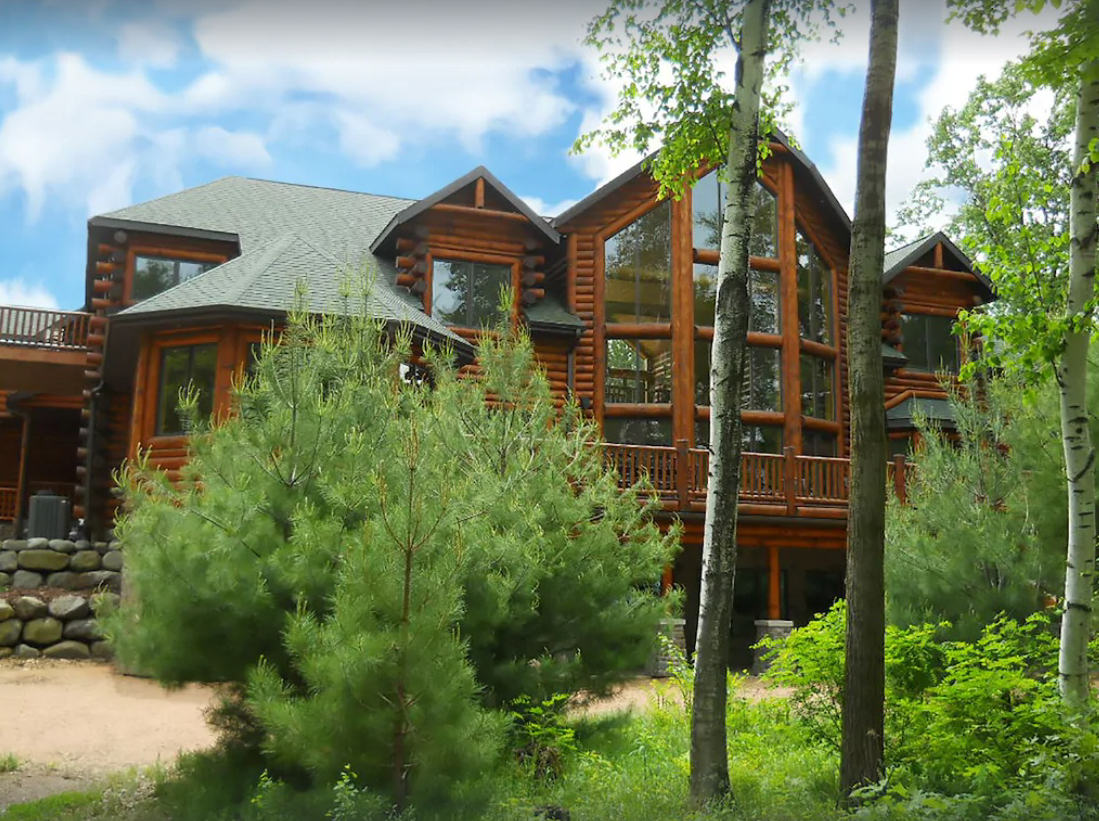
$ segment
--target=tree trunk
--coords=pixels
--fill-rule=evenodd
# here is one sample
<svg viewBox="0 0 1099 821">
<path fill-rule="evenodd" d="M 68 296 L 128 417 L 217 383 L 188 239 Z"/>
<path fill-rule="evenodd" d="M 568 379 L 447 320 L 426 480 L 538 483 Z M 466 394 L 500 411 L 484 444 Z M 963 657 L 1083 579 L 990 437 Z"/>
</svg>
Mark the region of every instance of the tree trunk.
<svg viewBox="0 0 1099 821">
<path fill-rule="evenodd" d="M 740 411 L 747 342 L 749 302 L 749 243 L 757 160 L 760 97 L 766 51 L 770 0 L 750 0 L 744 12 L 737 65 L 735 94 L 729 130 L 727 165 L 729 192 L 722 229 L 711 362 L 711 443 L 703 549 L 700 606 L 696 640 L 691 743 L 691 797 L 702 804 L 729 792 L 726 727 L 728 651 L 736 557 L 736 528 L 742 433 Z"/>
<path fill-rule="evenodd" d="M 885 196 L 888 140 L 890 132 L 897 43 L 898 0 L 873 0 L 869 60 L 860 130 L 856 200 L 850 260 L 847 333 L 851 448 L 851 480 L 848 524 L 846 666 L 842 715 L 841 788 L 845 796 L 857 787 L 877 781 L 882 775 L 884 707 L 884 547 L 887 445 L 886 441 L 880 319 L 886 212 Z"/>
<path fill-rule="evenodd" d="M 1065 347 L 1056 371 L 1060 394 L 1060 411 L 1067 480 L 1068 504 L 1068 539 L 1064 601 L 1059 658 L 1059 687 L 1063 699 L 1070 705 L 1081 708 L 1089 697 L 1087 650 L 1090 633 L 1095 563 L 1095 451 L 1089 432 L 1086 399 L 1087 356 L 1090 338 L 1090 324 L 1082 321 L 1077 330 L 1066 333 Z M 1089 143 L 1099 137 L 1099 60 L 1091 60 L 1082 65 L 1077 102 L 1075 144 L 1070 202 L 1071 238 L 1067 316 L 1074 319 L 1092 311 L 1088 304 L 1095 294 L 1097 214 L 1096 203 L 1097 177 L 1095 164 L 1089 161 Z"/>
</svg>

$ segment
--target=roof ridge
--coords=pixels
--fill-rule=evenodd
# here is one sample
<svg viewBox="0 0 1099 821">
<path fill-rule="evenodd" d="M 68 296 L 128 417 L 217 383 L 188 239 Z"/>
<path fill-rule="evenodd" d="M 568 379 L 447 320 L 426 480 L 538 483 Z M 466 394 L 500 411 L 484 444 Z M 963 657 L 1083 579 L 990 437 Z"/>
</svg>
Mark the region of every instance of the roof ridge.
<svg viewBox="0 0 1099 821">
<path fill-rule="evenodd" d="M 127 211 L 137 207 L 142 207 L 175 197 L 186 192 L 191 192 L 211 186 L 228 180 L 239 179 L 248 179 L 237 175 L 225 175 L 194 186 L 191 186 L 146 200 L 97 214 L 91 217 L 107 217 Z"/>
<path fill-rule="evenodd" d="M 239 178 L 250 181 L 274 185 L 278 185 L 351 194 L 363 196 L 374 197 L 414 202 L 419 201 L 414 198 L 402 196 L 368 192 L 330 186 L 325 186 L 307 183 L 301 183 L 247 176 Z"/>
</svg>

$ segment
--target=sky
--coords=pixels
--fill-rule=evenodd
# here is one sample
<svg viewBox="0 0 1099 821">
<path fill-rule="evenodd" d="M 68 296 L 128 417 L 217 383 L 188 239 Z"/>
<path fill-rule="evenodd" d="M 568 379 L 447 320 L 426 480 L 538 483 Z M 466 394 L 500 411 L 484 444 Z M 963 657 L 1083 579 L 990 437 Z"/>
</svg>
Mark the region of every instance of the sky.
<svg viewBox="0 0 1099 821">
<path fill-rule="evenodd" d="M 144 0 L 0 0 L 0 302 L 72 310 L 82 303 L 88 217 L 232 174 L 413 198 L 427 195 L 482 164 L 540 213 L 553 216 L 636 162 L 637 155 L 613 156 L 600 146 L 576 156 L 569 151 L 577 136 L 597 126 L 614 106 L 618 85 L 603 76 L 597 51 L 582 43 L 587 22 L 605 6 L 605 0 Z M 980 75 L 996 76 L 1004 63 L 1027 50 L 1022 31 L 1036 21 L 1021 21 L 995 37 L 982 37 L 945 20 L 944 0 L 902 0 L 887 199 L 894 212 L 922 176 L 930 124 L 946 105 L 961 106 Z M 868 0 L 854 0 L 839 44 L 807 43 L 789 82 L 793 110 L 784 125 L 821 171 L 850 215 L 853 209 L 857 140 L 869 35 Z"/>
</svg>

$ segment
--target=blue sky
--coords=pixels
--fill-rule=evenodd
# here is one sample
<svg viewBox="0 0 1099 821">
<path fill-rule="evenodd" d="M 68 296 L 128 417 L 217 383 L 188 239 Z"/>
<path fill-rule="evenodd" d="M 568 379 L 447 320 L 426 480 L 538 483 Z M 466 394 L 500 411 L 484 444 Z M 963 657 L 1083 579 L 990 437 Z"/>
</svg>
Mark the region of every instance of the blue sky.
<svg viewBox="0 0 1099 821">
<path fill-rule="evenodd" d="M 599 123 L 614 102 L 615 86 L 600 77 L 597 54 L 581 44 L 585 24 L 602 6 L 601 0 L 502 0 L 377 2 L 373 0 L 145 0 L 0 0 L 0 232 L 6 265 L 0 272 L 0 302 L 76 308 L 81 303 L 87 217 L 231 174 L 412 197 L 425 196 L 481 163 L 542 213 L 555 214 L 637 160 L 596 149 L 579 158 L 567 153 L 577 135 Z M 928 122 L 947 104 L 959 105 L 981 72 L 992 74 L 1023 49 L 1024 41 L 1011 32 L 994 39 L 979 38 L 954 25 L 944 27 L 942 7 L 917 0 L 904 0 L 889 183 L 890 205 L 899 206 L 921 173 Z M 861 6 L 844 24 L 844 43 L 808 45 L 790 86 L 796 107 L 787 125 L 849 210 L 853 199 L 856 143 L 866 54 L 867 15 Z"/>
</svg>

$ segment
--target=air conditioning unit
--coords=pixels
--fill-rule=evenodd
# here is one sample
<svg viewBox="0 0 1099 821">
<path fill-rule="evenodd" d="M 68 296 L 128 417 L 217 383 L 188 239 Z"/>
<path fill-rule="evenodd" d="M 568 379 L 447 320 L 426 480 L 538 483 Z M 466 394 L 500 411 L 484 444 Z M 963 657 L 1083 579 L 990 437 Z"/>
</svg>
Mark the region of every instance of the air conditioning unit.
<svg viewBox="0 0 1099 821">
<path fill-rule="evenodd" d="M 69 533 L 71 521 L 70 502 L 67 498 L 49 493 L 38 493 L 30 498 L 27 531 L 27 538 L 66 539 Z"/>
</svg>

